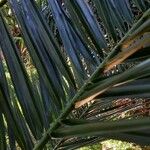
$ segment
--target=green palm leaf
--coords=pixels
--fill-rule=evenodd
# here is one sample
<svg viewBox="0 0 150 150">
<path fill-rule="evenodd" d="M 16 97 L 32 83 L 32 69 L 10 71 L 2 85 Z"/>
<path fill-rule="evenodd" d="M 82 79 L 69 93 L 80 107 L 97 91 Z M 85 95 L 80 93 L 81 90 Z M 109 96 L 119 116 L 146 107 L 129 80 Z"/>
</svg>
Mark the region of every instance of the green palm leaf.
<svg viewBox="0 0 150 150">
<path fill-rule="evenodd" d="M 57 0 L 40 1 L 24 0 L 8 0 L 9 10 L 13 11 L 13 19 L 5 12 L 6 1 L 1 1 L 0 6 L 2 6 L 0 13 L 0 51 L 3 51 L 0 55 L 0 149 L 16 149 L 17 146 L 23 149 L 75 149 L 85 145 L 88 145 L 111 138 L 114 139 L 137 143 L 141 145 L 149 145 L 149 138 L 150 118 L 143 115 L 142 110 L 149 111 L 150 83 L 150 66 L 149 39 L 150 11 L 147 7 L 150 5 L 148 1 L 134 0 L 130 1 L 124 0 L 121 2 L 118 0 L 94 0 L 90 2 L 77 0 L 64 0 L 64 2 Z M 25 42 L 23 45 L 29 53 L 33 69 L 29 70 L 24 61 L 17 42 L 15 42 L 20 39 Z M 15 24 L 15 28 L 19 29 L 20 33 L 19 37 L 14 37 L 10 24 Z M 134 12 L 138 9 L 139 15 Z"/>
</svg>

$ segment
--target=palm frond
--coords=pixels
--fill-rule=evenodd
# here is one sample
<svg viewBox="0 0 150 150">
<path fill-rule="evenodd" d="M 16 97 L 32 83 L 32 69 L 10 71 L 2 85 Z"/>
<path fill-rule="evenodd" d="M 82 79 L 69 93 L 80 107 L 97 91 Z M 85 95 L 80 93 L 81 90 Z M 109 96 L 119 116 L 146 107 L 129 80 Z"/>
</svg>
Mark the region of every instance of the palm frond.
<svg viewBox="0 0 150 150">
<path fill-rule="evenodd" d="M 112 139 L 123 140 L 130 142 L 134 142 L 141 145 L 149 145 L 149 138 L 150 120 L 148 116 L 150 105 L 149 100 L 150 94 L 150 66 L 149 40 L 150 32 L 150 15 L 149 2 L 145 0 L 131 0 L 133 1 L 124 0 L 121 2 L 118 0 L 95 0 L 91 1 L 69 0 L 64 0 L 64 2 L 57 0 L 40 1 L 24 0 L 8 0 L 9 11 L 11 9 L 15 22 L 15 26 L 19 31 L 19 38 L 13 36 L 9 21 L 11 22 L 3 8 L 0 11 L 0 47 L 2 51 L 0 55 L 0 149 L 16 149 L 17 146 L 23 149 L 74 149 L 100 141 L 112 138 Z M 21 55 L 16 39 L 20 39 L 24 42 L 24 46 L 29 53 L 33 67 L 33 71 L 27 68 Z M 1 1 L 0 6 L 6 3 L 6 1 Z M 140 14 L 135 14 L 136 10 Z"/>
</svg>

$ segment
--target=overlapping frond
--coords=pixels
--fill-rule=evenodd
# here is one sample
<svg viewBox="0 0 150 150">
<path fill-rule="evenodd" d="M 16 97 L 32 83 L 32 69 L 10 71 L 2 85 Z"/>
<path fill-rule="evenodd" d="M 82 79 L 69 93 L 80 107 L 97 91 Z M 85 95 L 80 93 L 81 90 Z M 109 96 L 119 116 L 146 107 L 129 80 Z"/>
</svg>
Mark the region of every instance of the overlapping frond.
<svg viewBox="0 0 150 150">
<path fill-rule="evenodd" d="M 8 0 L 8 4 L 17 22 L 16 26 L 20 32 L 20 38 L 24 41 L 24 45 L 28 51 L 32 61 L 33 69 L 29 71 L 24 62 L 14 36 L 11 31 L 9 22 L 2 7 L 0 11 L 0 46 L 2 53 L 0 57 L 0 149 L 4 150 L 8 148 L 13 149 L 19 147 L 22 149 L 43 149 L 44 147 L 48 149 L 74 149 L 86 145 L 112 138 L 132 142 L 143 145 L 149 145 L 150 130 L 150 121 L 149 114 L 150 104 L 149 100 L 150 96 L 150 54 L 149 50 L 150 34 L 150 3 L 145 0 L 134 0 L 130 1 L 126 0 L 96 0 L 90 1 L 82 0 L 66 0 L 62 1 L 56 0 L 41 1 L 25 0 Z"/>
</svg>

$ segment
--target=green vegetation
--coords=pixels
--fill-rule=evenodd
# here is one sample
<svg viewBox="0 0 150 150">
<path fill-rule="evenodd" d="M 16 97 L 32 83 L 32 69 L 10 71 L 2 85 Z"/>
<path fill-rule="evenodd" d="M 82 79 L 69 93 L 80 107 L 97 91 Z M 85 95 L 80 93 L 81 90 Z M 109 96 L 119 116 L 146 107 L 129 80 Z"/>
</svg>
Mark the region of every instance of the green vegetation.
<svg viewBox="0 0 150 150">
<path fill-rule="evenodd" d="M 0 3 L 0 150 L 33 150 L 67 150 L 80 149 L 84 150 L 89 149 L 96 150 L 105 148 L 123 150 L 135 149 L 137 150 L 150 145 L 149 139 L 150 135 L 150 54 L 149 50 L 150 46 L 150 4 L 148 0 L 91 0 L 1 0 Z"/>
<path fill-rule="evenodd" d="M 108 150 L 106 149 L 115 150 L 142 150 L 142 149 L 141 147 L 134 144 L 120 141 L 112 140 L 107 140 L 109 141 L 105 141 L 101 143 L 86 147 L 81 148 L 78 150 Z"/>
</svg>

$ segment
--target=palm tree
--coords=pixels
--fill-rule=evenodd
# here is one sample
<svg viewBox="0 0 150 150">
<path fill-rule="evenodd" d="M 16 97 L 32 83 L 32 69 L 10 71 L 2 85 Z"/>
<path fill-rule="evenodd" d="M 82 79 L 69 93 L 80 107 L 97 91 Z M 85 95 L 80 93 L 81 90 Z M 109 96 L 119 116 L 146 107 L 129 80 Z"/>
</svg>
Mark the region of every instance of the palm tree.
<svg viewBox="0 0 150 150">
<path fill-rule="evenodd" d="M 0 60 L 0 150 L 10 149 L 14 150 L 18 148 L 25 150 L 57 149 L 70 150 L 108 139 L 116 139 L 136 143 L 142 145 L 149 145 L 150 129 L 149 107 L 150 89 L 150 54 L 149 50 L 150 14 L 150 4 L 148 0 L 95 0 L 91 1 L 83 0 L 47 0 L 49 1 L 31 0 L 2 0 L 0 3 L 1 8 L 0 13 L 0 47 L 5 58 Z M 23 61 L 16 42 L 15 38 L 10 31 L 10 25 L 4 12 L 4 8 L 6 1 L 9 6 L 17 23 L 16 26 L 21 32 L 21 39 L 23 40 L 32 60 L 33 69 L 29 70 Z"/>
</svg>

